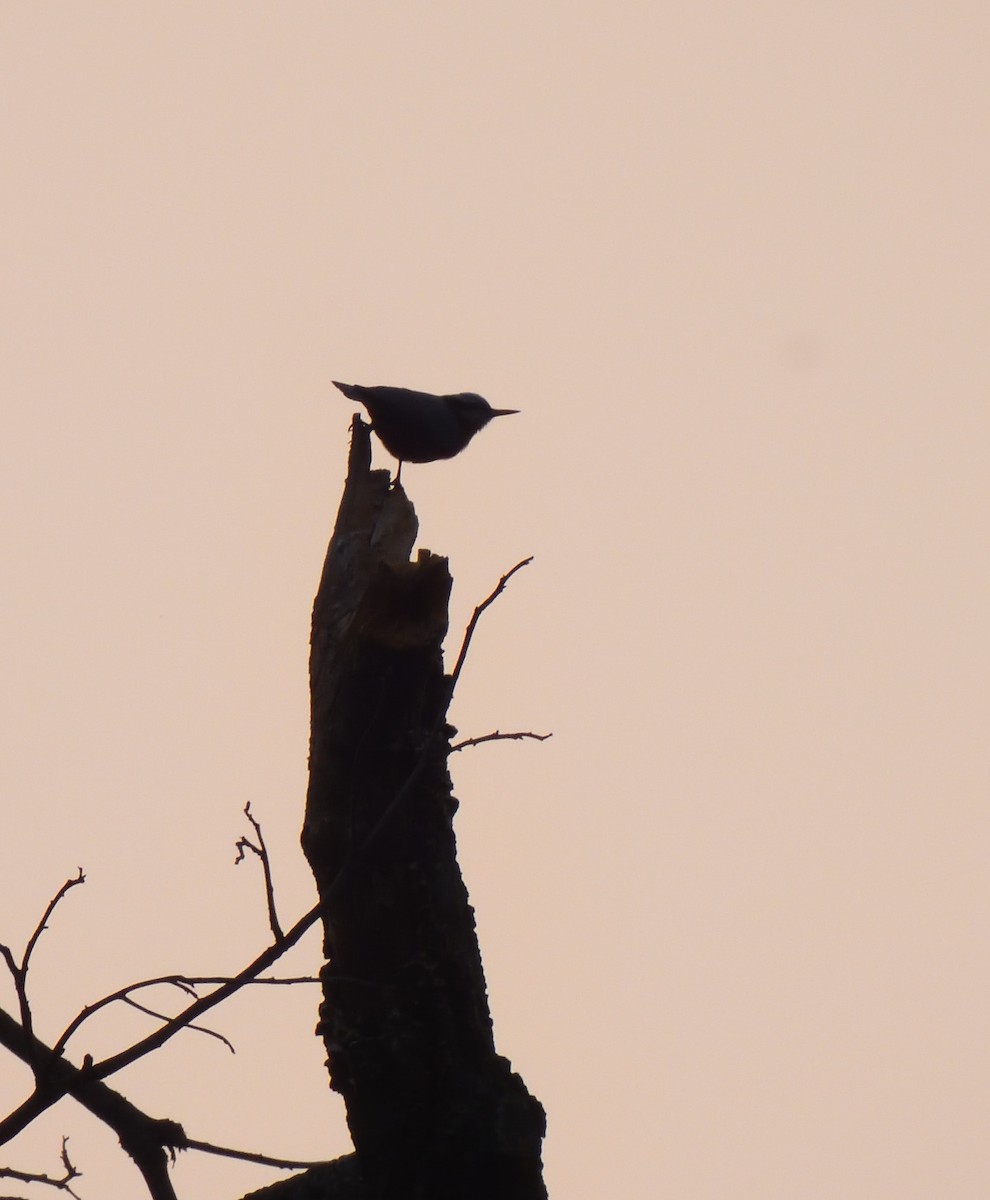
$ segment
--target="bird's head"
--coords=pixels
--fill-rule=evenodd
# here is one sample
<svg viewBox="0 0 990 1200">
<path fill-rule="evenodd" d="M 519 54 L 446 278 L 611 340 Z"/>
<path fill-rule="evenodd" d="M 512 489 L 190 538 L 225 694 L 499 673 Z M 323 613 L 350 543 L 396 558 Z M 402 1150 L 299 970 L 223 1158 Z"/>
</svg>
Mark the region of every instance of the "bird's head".
<svg viewBox="0 0 990 1200">
<path fill-rule="evenodd" d="M 474 434 L 486 425 L 493 417 L 516 414 L 520 410 L 500 409 L 493 408 L 481 395 L 473 393 L 461 393 L 447 396 L 444 398 L 463 430 L 467 433 Z"/>
</svg>

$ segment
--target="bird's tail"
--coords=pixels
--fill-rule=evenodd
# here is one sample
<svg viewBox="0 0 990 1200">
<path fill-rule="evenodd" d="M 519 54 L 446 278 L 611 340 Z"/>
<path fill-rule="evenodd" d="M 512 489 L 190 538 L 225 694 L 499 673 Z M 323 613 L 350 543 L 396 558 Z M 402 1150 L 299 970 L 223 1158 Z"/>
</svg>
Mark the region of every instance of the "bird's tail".
<svg viewBox="0 0 990 1200">
<path fill-rule="evenodd" d="M 362 403 L 364 399 L 364 394 L 367 390 L 364 386 L 344 383 L 336 381 L 332 381 L 334 385 L 349 399 Z"/>
</svg>

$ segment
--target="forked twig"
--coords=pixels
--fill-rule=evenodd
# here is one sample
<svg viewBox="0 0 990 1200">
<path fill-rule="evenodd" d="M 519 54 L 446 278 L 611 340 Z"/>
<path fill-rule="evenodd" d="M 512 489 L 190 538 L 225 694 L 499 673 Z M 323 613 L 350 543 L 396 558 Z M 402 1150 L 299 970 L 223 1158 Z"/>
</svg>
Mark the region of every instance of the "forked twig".
<svg viewBox="0 0 990 1200">
<path fill-rule="evenodd" d="M 70 1185 L 72 1180 L 81 1177 L 82 1173 L 74 1166 L 69 1157 L 67 1149 L 68 1138 L 63 1136 L 60 1157 L 65 1172 L 62 1177 L 56 1178 L 43 1173 L 35 1173 L 23 1172 L 13 1168 L 0 1167 L 0 1178 L 9 1178 L 19 1182 L 43 1184 L 65 1192 L 76 1200 L 80 1200 L 79 1196 Z M 0 1198 L 0 1200 L 8 1200 L 8 1198 Z"/>
<path fill-rule="evenodd" d="M 236 844 L 238 855 L 235 861 L 235 866 L 245 859 L 244 850 L 251 850 L 261 861 L 264 877 L 270 928 L 276 942 L 280 941 L 283 935 L 277 916 L 275 904 L 274 889 L 269 856 L 260 824 L 251 813 L 250 800 L 245 806 L 244 813 L 254 828 L 258 844 L 256 845 L 245 837 L 239 838 Z"/>
<path fill-rule="evenodd" d="M 84 1022 L 104 1007 L 112 1003 L 127 1001 L 131 993 L 142 989 L 159 986 L 174 986 L 195 999 L 200 998 L 196 988 L 200 986 L 225 984 L 231 981 L 231 976 L 196 977 L 177 975 L 170 975 L 136 982 L 107 995 L 83 1008 L 71 1021 L 52 1048 L 55 1054 L 63 1053 L 67 1042 Z M 272 977 L 256 978 L 249 981 L 249 985 L 289 986 L 304 983 L 317 984 L 320 980 L 315 976 L 296 977 Z"/>
<path fill-rule="evenodd" d="M 77 876 L 66 880 L 49 902 L 44 913 L 26 944 L 20 963 L 15 960 L 13 953 L 8 946 L 0 944 L 0 956 L 4 959 L 13 978 L 22 1025 L 29 1038 L 33 1033 L 33 1019 L 27 995 L 27 978 L 31 957 L 41 935 L 47 927 L 47 923 L 57 905 L 70 889 L 85 882 L 85 875 L 79 866 Z M 36 1063 L 31 1065 L 37 1075 Z"/>
</svg>

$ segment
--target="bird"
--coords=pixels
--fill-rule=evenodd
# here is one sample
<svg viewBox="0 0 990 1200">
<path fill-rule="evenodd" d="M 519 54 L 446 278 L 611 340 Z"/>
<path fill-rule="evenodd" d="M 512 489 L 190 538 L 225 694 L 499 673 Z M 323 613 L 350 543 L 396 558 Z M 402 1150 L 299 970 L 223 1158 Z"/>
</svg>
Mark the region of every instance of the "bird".
<svg viewBox="0 0 990 1200">
<path fill-rule="evenodd" d="M 456 456 L 491 419 L 498 416 L 516 414 L 519 410 L 494 408 L 480 395 L 473 393 L 438 395 L 398 387 L 357 385 L 331 381 L 345 396 L 364 405 L 371 418 L 371 427 L 388 452 L 399 461 L 399 466 L 393 486 L 398 486 L 403 462 L 431 462 Z"/>
</svg>

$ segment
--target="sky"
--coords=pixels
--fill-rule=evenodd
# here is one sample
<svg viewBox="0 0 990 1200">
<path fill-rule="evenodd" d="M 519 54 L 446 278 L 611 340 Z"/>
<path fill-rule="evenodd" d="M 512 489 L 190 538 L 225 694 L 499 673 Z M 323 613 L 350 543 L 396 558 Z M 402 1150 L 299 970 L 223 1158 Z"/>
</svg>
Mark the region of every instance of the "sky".
<svg viewBox="0 0 990 1200">
<path fill-rule="evenodd" d="M 232 864 L 246 802 L 265 827 L 285 926 L 312 904 L 315 889 L 298 846 L 306 784 L 308 619 L 344 476 L 351 409 L 330 380 L 479 393 L 522 414 L 486 428 L 457 460 L 403 469 L 424 546 L 451 559 L 451 656 L 472 609 L 517 560 L 535 556 L 483 618 L 450 714 L 463 737 L 512 728 L 554 733 L 551 741 L 485 744 L 452 759 L 460 862 L 476 913 L 498 1045 L 547 1108 L 546 1176 L 551 1197 L 653 1194 L 687 1200 L 983 1200 L 990 1188 L 988 609 L 990 210 L 990 9 L 977 1 L 791 0 L 571 3 L 71 3 L 9 0 L 0 7 L 0 334 L 2 581 L 0 941 L 21 947 L 60 883 L 85 868 L 39 944 L 29 978 L 37 1031 L 53 1039 L 85 1003 L 141 977 L 235 972 L 268 944 L 263 889 L 255 864 Z M 191 1033 L 110 1081 L 151 1114 L 181 1121 L 190 1137 L 286 1157 L 324 1159 L 348 1151 L 344 1112 L 323 1071 L 313 987 L 242 994 L 210 1019 L 238 1050 Z M 2 1151 L 6 1164 L 53 1173 L 64 1133 L 90 1199 L 136 1196 L 141 1182 L 107 1131 L 67 1101 Z M 174 1173 L 181 1200 L 235 1197 L 278 1174 L 186 1153 Z M 85 1026 L 69 1053 L 109 1054 L 149 1030 L 141 1013 L 115 1009 Z M 27 1072 L 0 1061 L 0 1110 L 24 1099 Z M 294 974 L 318 967 L 315 932 L 283 964 Z"/>
</svg>

